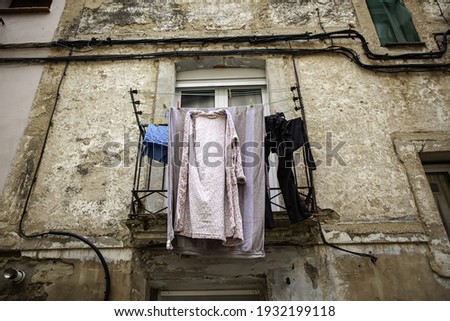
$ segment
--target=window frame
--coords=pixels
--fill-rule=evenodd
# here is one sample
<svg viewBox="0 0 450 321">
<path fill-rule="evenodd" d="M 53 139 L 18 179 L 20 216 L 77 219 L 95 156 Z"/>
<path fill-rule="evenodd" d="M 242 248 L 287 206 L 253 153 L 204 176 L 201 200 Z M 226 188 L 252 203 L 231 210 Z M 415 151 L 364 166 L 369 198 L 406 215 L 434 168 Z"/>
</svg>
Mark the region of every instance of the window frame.
<svg viewBox="0 0 450 321">
<path fill-rule="evenodd" d="M 446 178 L 447 182 L 447 187 L 450 188 L 450 163 L 435 163 L 429 164 L 425 163 L 423 165 L 425 173 L 426 174 L 447 174 Z M 441 212 L 441 207 L 442 203 L 440 203 L 435 199 L 444 227 L 446 230 L 449 239 L 450 241 L 450 222 L 443 212 Z M 432 183 L 427 175 L 427 177 L 430 187 L 434 197 L 434 192 L 432 187 Z M 447 209 L 449 205 L 450 207 L 450 204 L 447 200 Z"/>
<path fill-rule="evenodd" d="M 12 7 L 11 6 L 14 2 L 14 0 L 11 0 L 8 8 L 0 8 L 0 14 L 11 14 L 18 13 L 16 14 L 29 13 L 50 13 L 50 9 L 53 2 L 52 0 L 44 1 L 39 1 L 42 2 L 46 2 L 49 4 L 45 4 L 29 5 L 27 4 L 23 5 L 19 5 Z M 32 2 L 37 2 L 35 1 L 29 1 Z"/>
<path fill-rule="evenodd" d="M 450 164 L 443 163 L 439 163 L 435 162 L 437 163 L 428 164 L 426 163 L 423 165 L 426 173 L 437 173 L 448 172 L 450 176 Z"/>
<path fill-rule="evenodd" d="M 191 278 L 180 278 L 179 275 L 167 275 L 165 278 L 156 280 L 147 279 L 146 286 L 146 300 L 155 301 L 173 301 L 177 300 L 192 301 L 206 301 L 210 300 L 219 301 L 240 301 L 244 300 L 243 296 L 246 296 L 245 300 L 264 301 L 268 299 L 267 282 L 266 277 L 256 277 L 249 275 L 243 275 L 237 278 L 222 277 L 220 282 L 214 279 L 204 279 L 203 277 L 195 276 Z"/>
<path fill-rule="evenodd" d="M 430 265 L 433 271 L 439 275 L 445 277 L 450 277 L 450 242 L 434 199 L 424 168 L 424 155 L 435 153 L 445 154 L 450 152 L 450 141 L 448 133 L 436 132 L 423 132 L 419 133 L 396 133 L 392 134 L 392 138 L 395 150 L 400 161 L 403 165 L 409 182 L 411 187 L 411 191 L 416 201 L 415 203 L 418 213 L 417 219 L 423 224 L 429 250 L 429 254 Z"/>
<path fill-rule="evenodd" d="M 264 115 L 270 115 L 269 96 L 267 89 L 268 83 L 266 77 L 266 70 L 257 68 L 214 68 L 212 69 L 199 69 L 177 72 L 176 76 L 174 101 L 172 103 L 173 106 L 181 106 L 181 94 L 182 90 L 196 89 L 205 90 L 214 88 L 215 92 L 215 108 L 224 108 L 228 107 L 228 101 L 225 101 L 228 89 L 261 88 L 262 102 L 264 110 Z M 273 212 L 278 212 L 285 205 L 279 191 L 275 190 L 270 190 L 270 196 L 272 201 L 271 207 Z M 276 170 L 269 170 L 269 185 L 275 189 L 279 188 L 279 184 L 277 176 Z M 270 164 L 274 164 L 275 168 L 278 166 L 277 156 L 271 153 L 269 157 Z"/>
<path fill-rule="evenodd" d="M 215 90 L 215 106 L 210 107 L 223 108 L 230 107 L 228 104 L 228 90 L 239 89 L 261 89 L 262 102 L 265 114 L 269 114 L 268 100 L 267 83 L 264 69 L 244 68 L 224 68 L 220 69 L 200 69 L 188 71 L 182 71 L 177 73 L 175 88 L 175 93 L 173 105 L 180 106 L 182 90 Z"/>
<path fill-rule="evenodd" d="M 229 85 L 231 86 L 209 87 L 190 87 L 179 89 L 177 87 L 176 94 L 176 105 L 178 106 L 179 102 L 181 102 L 183 91 L 192 90 L 214 90 L 214 106 L 207 106 L 210 107 L 221 108 L 232 107 L 229 103 L 229 98 L 228 100 L 230 90 L 244 90 L 246 89 L 251 90 L 255 89 L 256 90 L 261 90 L 261 95 L 262 103 L 265 107 L 267 104 L 268 97 L 266 87 L 258 86 L 237 86 Z M 240 107 L 239 105 L 235 107 Z"/>
<path fill-rule="evenodd" d="M 392 0 L 392 8 L 388 8 L 383 0 L 366 0 L 366 6 L 370 15 L 377 35 L 381 45 L 385 47 L 404 45 L 421 45 L 425 44 L 421 40 L 414 23 L 412 15 L 410 11 L 402 0 Z M 380 22 L 385 22 L 389 28 L 395 41 L 386 38 L 379 29 Z M 403 12 L 408 14 L 410 16 L 402 23 L 400 23 L 398 13 L 394 10 L 400 6 L 404 8 Z M 409 40 L 408 38 L 414 38 Z M 406 28 L 409 30 L 404 30 Z"/>
<path fill-rule="evenodd" d="M 219 301 L 223 301 L 252 300 L 263 300 L 264 298 L 263 293 L 258 289 L 207 289 L 203 290 L 158 290 L 152 295 L 152 299 L 158 301 Z"/>
</svg>

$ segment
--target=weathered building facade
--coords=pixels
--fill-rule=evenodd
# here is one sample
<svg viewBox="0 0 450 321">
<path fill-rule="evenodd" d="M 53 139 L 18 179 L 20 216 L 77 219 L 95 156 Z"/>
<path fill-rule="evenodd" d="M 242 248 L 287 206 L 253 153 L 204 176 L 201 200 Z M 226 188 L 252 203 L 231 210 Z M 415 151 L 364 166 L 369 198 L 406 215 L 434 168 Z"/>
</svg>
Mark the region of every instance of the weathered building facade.
<svg viewBox="0 0 450 321">
<path fill-rule="evenodd" d="M 436 196 L 446 185 L 430 185 L 426 172 L 434 172 L 448 178 L 450 145 L 450 55 L 447 48 L 450 0 L 390 1 L 340 0 L 277 1 L 267 0 L 218 1 L 164 0 L 159 1 L 85 0 L 66 2 L 53 42 L 1 45 L 0 71 L 9 66 L 44 66 L 25 129 L 2 192 L 0 224 L 0 269 L 15 268 L 26 272 L 26 278 L 19 284 L 0 278 L 0 300 L 102 300 L 105 294 L 112 300 L 143 300 L 177 298 L 190 299 L 210 295 L 228 299 L 303 300 L 450 300 L 450 245 L 443 196 Z M 152 209 L 164 204 L 164 197 L 145 198 L 147 212 L 134 211 L 133 183 L 139 138 L 138 118 L 147 123 L 166 123 L 167 109 L 183 100 L 183 90 L 197 90 L 199 95 L 209 88 L 245 89 L 248 83 L 259 90 L 266 114 L 282 112 L 289 118 L 304 117 L 317 168 L 314 172 L 315 217 L 291 226 L 283 212 L 276 215 L 277 227 L 265 232 L 265 258 L 240 259 L 179 255 L 166 249 L 166 212 Z M 159 185 L 163 177 L 160 165 L 151 170 Z M 299 182 L 304 182 L 302 162 L 298 161 Z M 133 111 L 130 92 L 141 114 Z M 148 178 L 148 164 L 143 165 L 142 177 Z M 38 52 L 36 47 L 48 47 L 49 53 Z"/>
</svg>

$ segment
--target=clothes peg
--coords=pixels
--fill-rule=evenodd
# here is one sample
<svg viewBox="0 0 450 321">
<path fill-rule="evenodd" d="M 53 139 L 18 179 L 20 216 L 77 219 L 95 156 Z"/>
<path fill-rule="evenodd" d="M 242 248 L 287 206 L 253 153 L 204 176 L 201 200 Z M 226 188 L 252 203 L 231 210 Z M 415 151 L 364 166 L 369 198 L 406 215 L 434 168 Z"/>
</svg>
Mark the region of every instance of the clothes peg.
<svg viewBox="0 0 450 321">
<path fill-rule="evenodd" d="M 163 110 L 164 108 L 163 118 L 167 119 L 169 114 L 169 110 L 166 104 L 163 103 Z"/>
</svg>

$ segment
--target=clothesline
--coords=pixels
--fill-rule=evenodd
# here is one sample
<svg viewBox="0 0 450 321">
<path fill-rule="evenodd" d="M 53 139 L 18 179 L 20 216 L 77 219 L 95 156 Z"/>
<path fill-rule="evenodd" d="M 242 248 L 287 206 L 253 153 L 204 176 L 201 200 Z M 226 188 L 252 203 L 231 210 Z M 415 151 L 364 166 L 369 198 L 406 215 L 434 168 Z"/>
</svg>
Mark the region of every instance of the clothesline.
<svg viewBox="0 0 450 321">
<path fill-rule="evenodd" d="M 184 92 L 183 95 L 190 96 L 208 96 L 207 91 L 214 91 L 214 88 L 188 88 L 186 89 L 181 89 L 181 91 L 190 90 L 194 90 L 203 91 L 202 93 Z M 145 94 L 159 96 L 157 95 L 164 96 L 176 96 L 179 94 L 172 92 L 159 92 L 147 90 L 140 90 L 139 93 L 143 93 Z M 234 94 L 237 96 L 243 96 L 255 93 L 261 89 L 259 88 L 241 88 L 237 87 L 236 89 L 239 89 L 239 93 Z M 280 88 L 277 88 L 269 90 L 265 90 L 266 93 L 291 93 L 290 89 Z M 215 92 L 211 92 L 209 96 L 215 96 Z M 248 91 L 245 90 L 248 89 Z"/>
<path fill-rule="evenodd" d="M 168 107 L 164 108 L 164 112 L 162 112 L 150 114 L 150 121 L 155 124 L 162 124 L 162 119 L 168 119 Z M 287 114 L 292 113 L 294 117 L 298 117 L 297 116 L 298 111 L 296 111 L 291 107 L 285 108 L 287 109 L 281 110 L 278 109 L 272 112 L 277 113 L 282 113 Z M 249 105 L 242 105 L 240 106 L 232 106 L 230 107 L 237 108 L 251 108 L 253 107 Z M 268 103 L 264 104 L 254 104 L 253 106 L 270 106 L 276 104 L 274 103 Z M 282 102 L 287 100 L 283 100 L 279 102 Z M 209 108 L 213 108 L 215 107 L 211 107 Z M 201 109 L 203 108 L 198 108 Z"/>
<path fill-rule="evenodd" d="M 275 114 L 277 112 L 281 112 L 287 114 L 292 112 L 294 116 L 297 116 L 297 110 L 296 110 L 294 105 L 286 107 L 281 110 L 279 105 L 283 103 L 287 104 L 292 102 L 292 98 L 287 98 L 283 99 L 280 99 L 280 100 L 263 103 L 253 104 L 250 103 L 242 105 L 235 105 L 226 107 L 224 106 L 205 106 L 201 107 L 189 106 L 184 106 L 182 107 L 189 108 L 221 108 L 238 107 L 240 108 L 256 106 L 271 107 L 277 107 L 275 111 L 274 109 Z M 166 111 L 163 113 L 153 114 L 155 118 L 156 117 L 162 117 L 166 118 L 164 115 L 168 113 Z M 141 102 L 139 106 L 146 106 L 151 107 L 154 105 L 146 104 Z M 161 106 L 165 109 L 169 108 L 166 106 Z"/>
<path fill-rule="evenodd" d="M 225 107 L 220 107 L 220 108 L 239 107 L 249 107 L 253 105 L 254 106 L 268 106 L 268 107 L 278 104 L 292 101 L 292 97 L 291 99 L 283 99 L 275 101 L 263 103 L 251 104 L 236 105 Z M 208 106 L 206 107 L 198 107 L 199 108 L 217 108 L 214 106 Z M 182 107 L 189 108 L 197 108 L 197 107 L 185 106 Z M 146 106 L 151 106 L 144 103 L 141 103 L 141 105 Z M 165 107 L 163 106 L 163 108 L 167 108 Z"/>
</svg>

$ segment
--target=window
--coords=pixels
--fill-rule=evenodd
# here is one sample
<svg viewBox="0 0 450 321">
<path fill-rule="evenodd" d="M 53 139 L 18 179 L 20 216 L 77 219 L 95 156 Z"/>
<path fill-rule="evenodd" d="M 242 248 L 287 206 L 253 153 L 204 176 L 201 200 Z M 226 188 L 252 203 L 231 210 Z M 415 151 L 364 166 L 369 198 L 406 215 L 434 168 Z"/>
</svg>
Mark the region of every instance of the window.
<svg viewBox="0 0 450 321">
<path fill-rule="evenodd" d="M 212 90 L 210 89 L 188 89 L 180 91 L 180 95 L 181 107 L 196 108 L 220 107 L 239 106 L 259 105 L 263 103 L 263 95 L 264 87 L 255 87 L 247 86 L 245 87 L 219 87 Z"/>
<path fill-rule="evenodd" d="M 266 105 L 267 99 L 265 73 L 264 69 L 238 68 L 227 68 L 225 69 L 208 69 L 189 71 L 183 71 L 178 73 L 176 87 L 176 105 L 189 108 L 200 108 L 240 106 L 246 106 L 262 104 Z"/>
<path fill-rule="evenodd" d="M 207 279 L 203 278 L 181 279 L 177 277 L 160 280 L 149 280 L 148 285 L 149 290 L 148 295 L 148 299 L 152 301 L 263 301 L 267 299 L 267 283 L 265 277 L 244 276 L 240 276 L 235 278 L 229 278 L 225 277 L 219 282 L 213 278 Z M 188 269 L 193 267 L 191 265 Z"/>
<path fill-rule="evenodd" d="M 366 0 L 367 5 L 369 10 L 382 46 L 397 44 L 419 43 L 420 40 L 412 21 L 410 12 L 404 5 L 402 0 Z"/>
<path fill-rule="evenodd" d="M 266 75 L 264 69 L 252 68 L 219 68 L 215 69 L 201 69 L 186 71 L 181 71 L 177 73 L 175 102 L 172 105 L 189 108 L 234 107 L 258 105 L 263 104 L 265 114 L 269 116 L 268 96 L 266 86 Z M 276 212 L 283 208 L 284 202 L 280 196 L 279 185 L 275 169 L 269 172 L 269 184 L 271 188 L 270 194 L 272 206 L 272 211 Z M 269 163 L 277 167 L 277 159 L 276 155 L 272 153 L 269 157 Z"/>
<path fill-rule="evenodd" d="M 444 226 L 448 236 L 450 239 L 450 164 L 424 164 L 424 167 L 426 174 L 428 180 L 438 209 Z"/>
<path fill-rule="evenodd" d="M 156 291 L 153 295 L 152 299 L 160 301 L 259 301 L 264 299 L 264 298 L 260 290 L 256 289 L 244 290 L 239 289 L 237 290 L 222 290 L 176 290 L 175 291 L 167 290 Z"/>
<path fill-rule="evenodd" d="M 0 13 L 24 13 L 45 12 L 50 12 L 50 7 L 52 3 L 52 0 L 8 0 L 6 1 L 0 1 Z"/>
<path fill-rule="evenodd" d="M 444 227 L 442 216 L 434 200 L 433 194 L 427 179 L 426 172 L 431 172 L 427 165 L 432 165 L 441 164 L 450 165 L 450 141 L 447 133 L 441 132 L 426 132 L 422 133 L 395 133 L 393 136 L 393 142 L 400 161 L 404 166 L 408 180 L 414 199 L 419 221 L 424 228 L 421 234 L 427 237 L 423 240 L 428 244 L 430 265 L 435 272 L 441 275 L 448 275 L 450 268 L 450 240 Z"/>
</svg>

